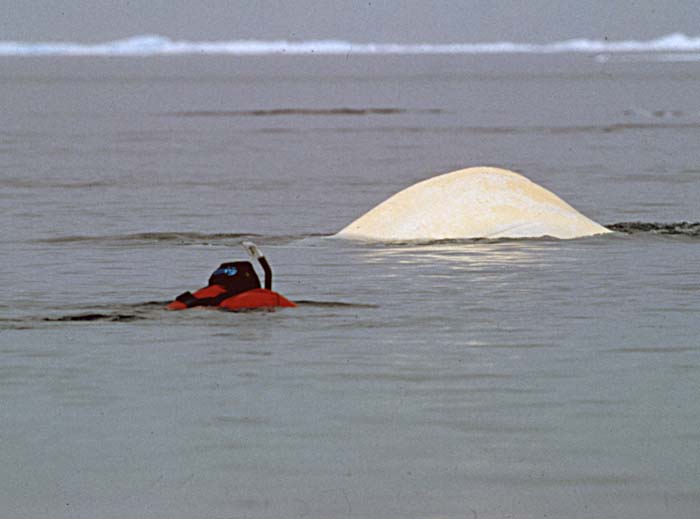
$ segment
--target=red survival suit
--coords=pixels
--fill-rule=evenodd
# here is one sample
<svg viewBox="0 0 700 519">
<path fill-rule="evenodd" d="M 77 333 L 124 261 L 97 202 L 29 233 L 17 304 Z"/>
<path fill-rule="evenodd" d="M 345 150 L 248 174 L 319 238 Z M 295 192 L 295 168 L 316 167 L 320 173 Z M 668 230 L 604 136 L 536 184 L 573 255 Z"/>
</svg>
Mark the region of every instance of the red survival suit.
<svg viewBox="0 0 700 519">
<path fill-rule="evenodd" d="M 261 256 L 258 258 L 265 271 L 265 288 L 261 288 L 259 279 L 251 263 L 246 261 L 223 263 L 210 277 L 207 286 L 192 293 L 186 291 L 165 307 L 170 310 L 180 310 L 199 306 L 208 307 L 216 307 L 233 311 L 258 308 L 289 307 L 295 307 L 295 304 L 276 292 L 271 290 L 271 270 L 265 258 Z"/>
</svg>

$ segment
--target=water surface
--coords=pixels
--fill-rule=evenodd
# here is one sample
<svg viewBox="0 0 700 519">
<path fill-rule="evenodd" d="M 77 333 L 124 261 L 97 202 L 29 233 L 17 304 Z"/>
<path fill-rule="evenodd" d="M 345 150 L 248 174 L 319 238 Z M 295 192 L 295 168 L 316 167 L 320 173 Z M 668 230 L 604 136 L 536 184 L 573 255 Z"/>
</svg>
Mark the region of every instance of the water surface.
<svg viewBox="0 0 700 519">
<path fill-rule="evenodd" d="M 0 194 L 4 296 L 0 304 L 1 502 L 6 516 L 195 518 L 266 517 L 578 517 L 693 518 L 700 504 L 698 290 L 700 159 L 698 155 L 700 67 L 697 63 L 602 62 L 583 56 L 346 57 L 83 59 L 3 59 L 0 75 L 4 125 L 0 132 Z M 596 221 L 616 225 L 617 234 L 570 241 L 545 239 L 361 245 L 327 237 L 397 190 L 435 174 L 473 165 L 513 168 L 553 191 Z M 240 241 L 254 239 L 270 257 L 278 291 L 304 305 L 275 312 L 164 311 L 159 303 L 201 285 L 220 262 L 243 258 Z"/>
</svg>

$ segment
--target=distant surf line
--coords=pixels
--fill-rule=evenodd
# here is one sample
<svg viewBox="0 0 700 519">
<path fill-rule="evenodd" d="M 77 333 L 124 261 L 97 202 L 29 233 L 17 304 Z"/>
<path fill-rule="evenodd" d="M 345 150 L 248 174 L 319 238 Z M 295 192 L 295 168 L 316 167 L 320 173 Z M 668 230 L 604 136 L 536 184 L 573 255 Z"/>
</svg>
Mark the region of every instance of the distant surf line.
<svg viewBox="0 0 700 519">
<path fill-rule="evenodd" d="M 134 57 L 188 55 L 225 55 L 242 56 L 287 55 L 412 55 L 519 54 L 608 53 L 700 52 L 700 36 L 693 37 L 680 33 L 674 33 L 650 40 L 625 40 L 615 41 L 579 38 L 547 43 L 530 43 L 503 41 L 495 42 L 458 43 L 362 43 L 339 40 L 311 40 L 307 41 L 265 40 L 198 41 L 176 40 L 161 35 L 142 35 L 108 42 L 92 43 L 49 41 L 44 42 L 0 41 L 0 56 L 101 56 Z"/>
</svg>

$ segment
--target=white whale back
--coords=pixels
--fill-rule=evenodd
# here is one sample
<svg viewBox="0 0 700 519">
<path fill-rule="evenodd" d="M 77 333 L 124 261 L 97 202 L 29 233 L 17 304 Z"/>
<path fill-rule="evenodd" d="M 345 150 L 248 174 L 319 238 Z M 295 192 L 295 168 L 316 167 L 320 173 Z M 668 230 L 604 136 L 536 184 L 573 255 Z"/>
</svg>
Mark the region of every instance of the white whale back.
<svg viewBox="0 0 700 519">
<path fill-rule="evenodd" d="M 612 232 L 584 216 L 553 193 L 517 173 L 508 170 L 490 167 L 473 167 L 441 175 L 417 183 L 401 191 L 378 205 L 337 233 L 336 237 L 354 239 L 384 241 L 459 239 L 468 238 L 518 238 L 547 236 L 567 239 Z"/>
</svg>

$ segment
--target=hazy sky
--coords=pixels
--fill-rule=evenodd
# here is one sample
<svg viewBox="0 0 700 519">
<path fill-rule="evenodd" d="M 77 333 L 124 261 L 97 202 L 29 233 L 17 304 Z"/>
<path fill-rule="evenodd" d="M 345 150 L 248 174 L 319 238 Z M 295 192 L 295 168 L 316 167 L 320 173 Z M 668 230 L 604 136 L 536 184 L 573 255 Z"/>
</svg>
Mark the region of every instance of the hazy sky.
<svg viewBox="0 0 700 519">
<path fill-rule="evenodd" d="M 674 32 L 684 32 L 689 35 L 700 35 L 700 7 L 697 0 L 666 2 L 655 0 L 623 1 L 601 0 L 443 1 L 382 1 L 298 0 L 294 1 L 252 0 L 239 1 L 187 0 L 0 0 L 0 40 L 65 40 L 94 42 L 145 34 L 158 34 L 177 39 L 203 40 L 242 39 L 288 39 L 297 40 L 334 38 L 359 42 L 465 42 L 499 41 L 546 42 L 576 37 L 623 39 L 648 39 Z"/>
</svg>

